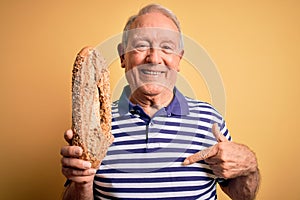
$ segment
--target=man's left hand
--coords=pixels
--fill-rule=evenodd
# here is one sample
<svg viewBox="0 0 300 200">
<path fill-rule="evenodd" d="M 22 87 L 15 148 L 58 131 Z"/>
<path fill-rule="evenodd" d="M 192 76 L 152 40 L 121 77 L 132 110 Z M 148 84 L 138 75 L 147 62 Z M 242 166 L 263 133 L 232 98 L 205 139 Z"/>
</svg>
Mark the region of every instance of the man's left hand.
<svg viewBox="0 0 300 200">
<path fill-rule="evenodd" d="M 210 167 L 215 175 L 220 178 L 230 179 L 235 178 L 241 176 L 246 176 L 252 172 L 255 172 L 257 169 L 257 162 L 255 154 L 250 150 L 247 146 L 233 142 L 228 141 L 227 139 L 220 131 L 216 122 L 212 127 L 212 132 L 217 140 L 218 143 L 208 148 L 198 152 L 188 157 L 184 160 L 183 164 L 186 165 L 192 164 L 201 160 L 204 160 Z"/>
</svg>

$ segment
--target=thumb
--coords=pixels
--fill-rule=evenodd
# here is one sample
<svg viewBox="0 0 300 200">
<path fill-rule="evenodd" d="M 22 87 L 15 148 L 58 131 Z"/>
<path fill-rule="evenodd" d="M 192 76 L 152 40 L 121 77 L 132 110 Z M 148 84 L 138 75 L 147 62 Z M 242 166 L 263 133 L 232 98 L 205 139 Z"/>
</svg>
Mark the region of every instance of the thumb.
<svg viewBox="0 0 300 200">
<path fill-rule="evenodd" d="M 200 151 L 188 157 L 184 160 L 183 165 L 187 165 L 192 164 L 201 160 L 204 160 L 211 157 L 215 156 L 218 152 L 218 145 L 214 145 L 210 147 Z M 214 123 L 212 127 L 212 132 L 218 142 L 223 142 L 228 141 L 226 137 L 221 133 L 217 123 Z"/>
<path fill-rule="evenodd" d="M 228 141 L 226 137 L 221 133 L 217 123 L 214 123 L 212 127 L 212 132 L 218 142 L 223 142 Z"/>
<path fill-rule="evenodd" d="M 65 139 L 70 145 L 73 137 L 73 132 L 70 128 L 69 130 L 65 131 L 64 136 Z"/>
</svg>

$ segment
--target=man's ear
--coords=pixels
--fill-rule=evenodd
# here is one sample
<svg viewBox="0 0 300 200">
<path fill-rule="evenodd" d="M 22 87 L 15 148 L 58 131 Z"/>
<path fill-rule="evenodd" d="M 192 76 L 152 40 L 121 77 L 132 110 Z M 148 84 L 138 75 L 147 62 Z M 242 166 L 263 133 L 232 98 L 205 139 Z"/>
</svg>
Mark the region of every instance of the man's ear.
<svg viewBox="0 0 300 200">
<path fill-rule="evenodd" d="M 180 60 L 181 60 L 184 54 L 184 50 L 181 50 L 179 54 L 180 58 Z"/>
<path fill-rule="evenodd" d="M 125 68 L 125 52 L 124 47 L 122 43 L 118 44 L 118 48 L 117 46 L 119 57 L 120 57 L 121 67 L 124 68 Z"/>
<path fill-rule="evenodd" d="M 179 62 L 180 62 L 184 54 L 184 50 L 181 50 L 178 54 L 179 58 L 180 58 Z M 178 67 L 177 72 L 181 71 L 180 70 L 180 64 L 178 64 Z"/>
</svg>

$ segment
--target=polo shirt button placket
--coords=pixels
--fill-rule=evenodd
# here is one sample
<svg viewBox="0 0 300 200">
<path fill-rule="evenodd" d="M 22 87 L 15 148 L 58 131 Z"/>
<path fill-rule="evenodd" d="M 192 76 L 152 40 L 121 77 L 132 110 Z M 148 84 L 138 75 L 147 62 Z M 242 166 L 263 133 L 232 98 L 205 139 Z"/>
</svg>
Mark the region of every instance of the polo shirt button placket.
<svg viewBox="0 0 300 200">
<path fill-rule="evenodd" d="M 152 135 L 152 133 L 151 135 L 154 124 L 152 119 L 150 119 L 148 126 L 148 131 L 147 135 L 148 133 L 147 148 L 154 148 L 155 146 L 155 145 L 151 139 Z"/>
<path fill-rule="evenodd" d="M 153 121 L 150 121 L 149 125 L 151 128 L 154 124 Z"/>
</svg>

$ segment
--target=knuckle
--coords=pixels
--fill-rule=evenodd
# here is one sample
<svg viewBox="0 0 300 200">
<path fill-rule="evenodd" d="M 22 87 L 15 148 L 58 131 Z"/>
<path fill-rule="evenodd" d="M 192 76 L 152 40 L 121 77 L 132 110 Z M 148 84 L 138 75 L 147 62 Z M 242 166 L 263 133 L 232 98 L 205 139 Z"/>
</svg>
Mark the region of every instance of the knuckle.
<svg viewBox="0 0 300 200">
<path fill-rule="evenodd" d="M 226 149 L 226 145 L 228 145 L 224 142 L 219 143 L 217 144 L 219 149 L 219 151 L 224 151 Z"/>
<path fill-rule="evenodd" d="M 221 169 L 225 170 L 226 168 L 227 170 L 227 166 L 225 162 L 222 162 L 218 165 L 220 165 Z"/>
<path fill-rule="evenodd" d="M 63 166 L 69 166 L 69 162 L 70 163 L 68 158 L 63 157 L 61 160 L 62 167 Z"/>
<path fill-rule="evenodd" d="M 193 162 L 197 162 L 201 157 L 202 154 L 199 152 L 197 153 L 191 157 L 191 159 Z"/>
<path fill-rule="evenodd" d="M 192 158 L 189 158 L 190 163 L 192 164 L 196 162 L 196 159 L 194 157 L 190 157 Z"/>
<path fill-rule="evenodd" d="M 84 171 L 80 170 L 74 170 L 74 168 L 72 171 L 72 175 L 75 176 L 83 176 L 84 175 Z"/>
<path fill-rule="evenodd" d="M 64 148 L 63 146 L 60 150 L 60 155 L 64 156 Z"/>
<path fill-rule="evenodd" d="M 68 148 L 68 152 L 69 156 L 76 157 L 74 156 L 78 156 L 77 155 L 76 147 L 75 146 L 71 146 Z"/>
<path fill-rule="evenodd" d="M 81 155 L 82 153 L 82 149 L 80 147 L 76 146 L 67 146 L 63 148 L 62 151 L 64 152 L 62 152 L 63 154 L 61 155 L 68 157 L 77 157 Z"/>
<path fill-rule="evenodd" d="M 62 171 L 63 175 L 67 178 L 77 178 L 86 176 L 90 176 L 94 174 L 91 170 L 83 170 L 72 168 L 62 167 Z"/>
<path fill-rule="evenodd" d="M 65 157 L 71 156 L 72 155 L 72 151 L 70 146 L 65 146 L 61 148 L 60 154 Z"/>
<path fill-rule="evenodd" d="M 91 167 L 91 163 L 89 161 L 81 160 L 79 161 L 81 161 L 81 165 L 82 167 L 80 168 L 84 169 L 87 169 Z"/>
<path fill-rule="evenodd" d="M 81 160 L 77 158 L 71 158 L 63 157 L 61 160 L 62 166 L 64 167 L 71 168 L 82 169 L 82 160 Z"/>
<path fill-rule="evenodd" d="M 63 175 L 67 178 L 69 179 L 70 177 L 70 169 L 68 168 L 62 167 L 62 171 L 61 169 Z"/>
<path fill-rule="evenodd" d="M 73 146 L 74 148 L 74 155 L 79 156 L 81 156 L 83 152 L 83 149 L 81 147 L 77 146 Z"/>
<path fill-rule="evenodd" d="M 229 179 L 230 177 L 230 173 L 227 171 L 223 171 L 222 173 L 222 177 L 226 179 Z"/>
<path fill-rule="evenodd" d="M 219 156 L 220 161 L 222 162 L 222 166 L 224 166 L 224 164 L 226 161 L 226 156 L 222 153 L 220 153 Z"/>
</svg>

